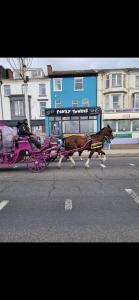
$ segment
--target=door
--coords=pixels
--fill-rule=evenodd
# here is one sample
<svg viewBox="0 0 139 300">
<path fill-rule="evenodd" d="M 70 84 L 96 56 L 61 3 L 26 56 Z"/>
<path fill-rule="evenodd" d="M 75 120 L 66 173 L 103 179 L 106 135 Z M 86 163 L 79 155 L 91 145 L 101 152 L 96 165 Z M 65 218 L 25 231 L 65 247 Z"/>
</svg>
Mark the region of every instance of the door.
<svg viewBox="0 0 139 300">
<path fill-rule="evenodd" d="M 60 136 L 61 134 L 61 121 L 51 121 L 51 134 L 55 136 Z"/>
</svg>

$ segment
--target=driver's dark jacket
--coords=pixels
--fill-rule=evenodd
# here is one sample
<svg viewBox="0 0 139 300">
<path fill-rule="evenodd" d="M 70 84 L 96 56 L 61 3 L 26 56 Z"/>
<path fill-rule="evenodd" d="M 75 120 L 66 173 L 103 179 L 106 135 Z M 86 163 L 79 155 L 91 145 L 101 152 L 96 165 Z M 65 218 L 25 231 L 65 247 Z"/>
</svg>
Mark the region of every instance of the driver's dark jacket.
<svg viewBox="0 0 139 300">
<path fill-rule="evenodd" d="M 18 135 L 21 136 L 29 136 L 34 134 L 32 133 L 31 133 L 28 126 L 24 124 L 21 124 L 18 130 Z"/>
</svg>

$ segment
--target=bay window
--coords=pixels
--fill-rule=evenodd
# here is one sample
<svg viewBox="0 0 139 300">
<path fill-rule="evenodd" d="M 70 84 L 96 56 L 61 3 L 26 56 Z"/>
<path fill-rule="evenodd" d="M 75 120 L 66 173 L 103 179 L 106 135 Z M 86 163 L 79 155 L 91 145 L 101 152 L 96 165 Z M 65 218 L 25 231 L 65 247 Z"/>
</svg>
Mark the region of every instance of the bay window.
<svg viewBox="0 0 139 300">
<path fill-rule="evenodd" d="M 120 74 L 112 74 L 112 87 L 121 87 L 122 85 L 122 75 Z"/>
</svg>

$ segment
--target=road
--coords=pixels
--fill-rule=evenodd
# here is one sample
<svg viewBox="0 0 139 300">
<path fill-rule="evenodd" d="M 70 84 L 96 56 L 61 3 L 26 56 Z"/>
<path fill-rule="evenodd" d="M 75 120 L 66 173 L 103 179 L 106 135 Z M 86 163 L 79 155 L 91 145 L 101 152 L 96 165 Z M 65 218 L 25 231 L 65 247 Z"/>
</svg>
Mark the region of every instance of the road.
<svg viewBox="0 0 139 300">
<path fill-rule="evenodd" d="M 63 163 L 62 169 L 58 170 L 56 162 L 51 163 L 43 173 L 30 173 L 25 167 L 20 165 L 16 168 L 1 169 L 0 174 L 0 242 L 139 242 L 139 157 L 109 157 L 105 163 L 101 164 L 100 159 L 92 159 L 90 165 L 90 169 L 84 169 L 84 163 L 76 159 L 76 168 L 74 169 L 69 161 Z"/>
</svg>

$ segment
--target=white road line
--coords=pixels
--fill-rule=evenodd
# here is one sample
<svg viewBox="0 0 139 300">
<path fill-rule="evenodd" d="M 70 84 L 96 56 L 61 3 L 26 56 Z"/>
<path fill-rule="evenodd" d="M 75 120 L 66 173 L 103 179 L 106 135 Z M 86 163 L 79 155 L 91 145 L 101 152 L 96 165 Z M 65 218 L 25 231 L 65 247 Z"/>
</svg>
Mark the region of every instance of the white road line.
<svg viewBox="0 0 139 300">
<path fill-rule="evenodd" d="M 131 189 L 125 189 L 125 190 L 133 199 L 138 205 L 139 203 L 139 196 Z"/>
<path fill-rule="evenodd" d="M 105 168 L 107 167 L 103 164 L 101 164 L 99 165 L 103 168 Z"/>
<path fill-rule="evenodd" d="M 66 199 L 65 202 L 65 210 L 72 210 L 72 200 L 70 199 Z"/>
<path fill-rule="evenodd" d="M 0 203 L 0 209 L 1 211 L 4 207 L 5 206 L 7 205 L 9 201 L 5 200 L 1 202 Z"/>
<path fill-rule="evenodd" d="M 130 163 L 129 165 L 131 166 L 135 166 L 135 164 Z"/>
</svg>

